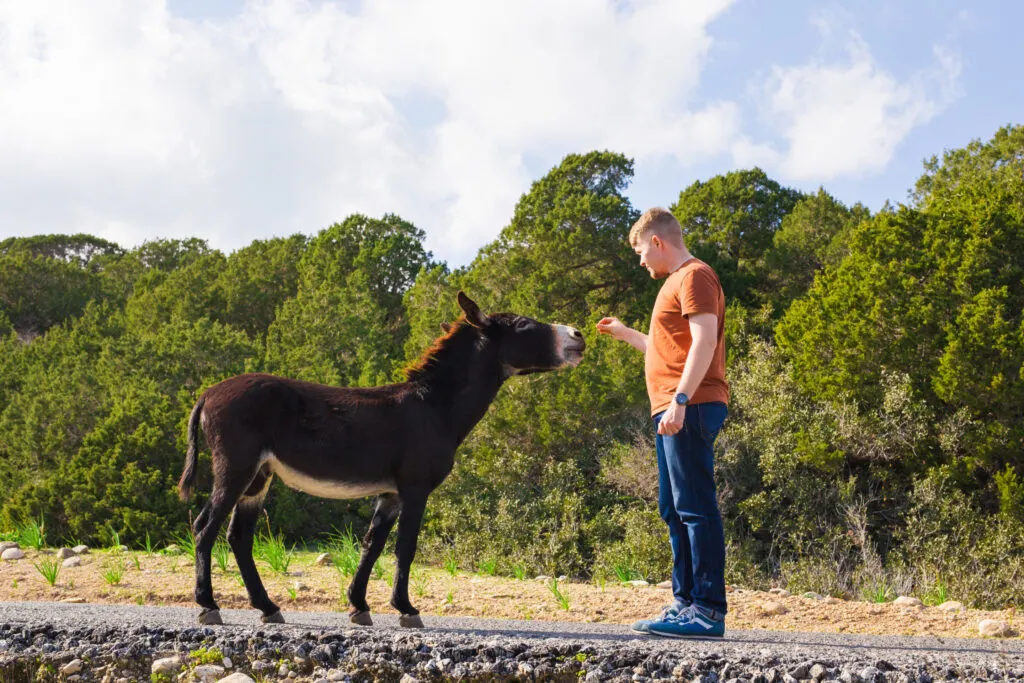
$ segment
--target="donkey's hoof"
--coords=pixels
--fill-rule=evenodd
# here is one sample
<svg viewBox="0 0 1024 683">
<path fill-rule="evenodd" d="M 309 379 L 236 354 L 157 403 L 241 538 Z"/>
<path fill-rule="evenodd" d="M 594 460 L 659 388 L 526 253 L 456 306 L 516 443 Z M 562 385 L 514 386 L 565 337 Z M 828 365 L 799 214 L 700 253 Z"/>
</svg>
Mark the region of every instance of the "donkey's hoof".
<svg viewBox="0 0 1024 683">
<path fill-rule="evenodd" d="M 350 621 L 354 624 L 362 626 L 372 626 L 373 622 L 369 611 L 358 611 L 350 613 Z"/>
<path fill-rule="evenodd" d="M 211 610 L 207 609 L 202 611 L 199 616 L 198 620 L 201 625 L 222 625 L 223 623 L 219 610 L 215 609 Z"/>
<path fill-rule="evenodd" d="M 279 610 L 269 615 L 263 615 L 260 620 L 264 623 L 285 623 L 285 620 L 280 610 Z"/>
<path fill-rule="evenodd" d="M 399 616 L 399 624 L 401 627 L 412 628 L 423 628 L 424 626 L 421 616 L 419 614 L 411 615 L 403 614 Z"/>
</svg>

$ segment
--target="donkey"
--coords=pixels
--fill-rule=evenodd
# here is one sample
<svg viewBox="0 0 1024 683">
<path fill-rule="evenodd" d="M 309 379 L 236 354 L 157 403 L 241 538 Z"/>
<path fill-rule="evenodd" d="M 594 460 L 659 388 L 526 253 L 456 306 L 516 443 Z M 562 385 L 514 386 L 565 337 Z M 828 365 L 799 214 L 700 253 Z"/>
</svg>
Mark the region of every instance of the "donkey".
<svg viewBox="0 0 1024 683">
<path fill-rule="evenodd" d="M 222 524 L 230 516 L 227 536 L 253 607 L 261 611 L 264 623 L 284 623 L 279 607 L 267 596 L 252 555 L 255 528 L 269 487 L 275 474 L 288 486 L 315 496 L 342 499 L 378 496 L 374 513 L 363 540 L 359 565 L 347 590 L 352 624 L 373 625 L 365 595 L 370 574 L 397 519 L 398 523 L 397 560 L 390 603 L 399 613 L 403 627 L 423 627 L 422 619 L 408 597 L 408 580 L 428 495 L 444 481 L 453 467 L 455 451 L 486 412 L 504 382 L 511 376 L 578 366 L 586 344 L 577 328 L 544 323 L 513 313 L 484 314 L 461 290 L 456 298 L 463 313 L 453 324 L 442 323 L 443 334 L 406 373 L 405 382 L 369 388 L 334 387 L 252 372 L 229 378 L 207 389 L 193 406 L 188 427 L 188 451 L 179 484 L 181 499 L 187 501 L 195 484 L 200 425 L 212 452 L 213 490 L 194 522 L 196 583 L 195 599 L 201 608 L 199 622 L 207 626 L 222 623 L 211 585 L 211 551 Z"/>
</svg>

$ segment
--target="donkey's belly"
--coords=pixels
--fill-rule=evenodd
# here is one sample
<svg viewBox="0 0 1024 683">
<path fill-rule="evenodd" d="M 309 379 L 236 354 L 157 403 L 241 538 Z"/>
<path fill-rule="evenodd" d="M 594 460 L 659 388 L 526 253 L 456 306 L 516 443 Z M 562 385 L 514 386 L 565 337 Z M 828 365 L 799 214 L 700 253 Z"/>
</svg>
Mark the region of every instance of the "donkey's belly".
<svg viewBox="0 0 1024 683">
<path fill-rule="evenodd" d="M 319 497 L 337 499 L 354 499 L 386 493 L 397 493 L 397 488 L 392 481 L 378 482 L 348 482 L 316 477 L 302 472 L 283 463 L 275 456 L 271 454 L 265 454 L 265 459 L 273 473 L 278 476 L 288 487 Z"/>
</svg>

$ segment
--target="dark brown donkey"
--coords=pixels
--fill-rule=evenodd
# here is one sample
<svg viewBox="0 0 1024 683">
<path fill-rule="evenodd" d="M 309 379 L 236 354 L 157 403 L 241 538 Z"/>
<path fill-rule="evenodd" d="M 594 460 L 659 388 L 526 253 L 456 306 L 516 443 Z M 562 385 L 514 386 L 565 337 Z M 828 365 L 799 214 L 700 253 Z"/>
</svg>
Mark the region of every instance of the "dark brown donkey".
<svg viewBox="0 0 1024 683">
<path fill-rule="evenodd" d="M 196 578 L 195 599 L 202 608 L 199 618 L 201 624 L 222 624 L 211 586 L 211 551 L 222 524 L 231 515 L 227 536 L 253 607 L 263 612 L 263 622 L 283 622 L 283 617 L 261 582 L 252 554 L 255 529 L 271 479 L 277 474 L 287 486 L 316 496 L 341 499 L 378 496 L 357 570 L 348 589 L 351 622 L 362 625 L 373 624 L 365 597 L 369 575 L 397 518 L 398 522 L 397 561 L 391 604 L 399 613 L 402 626 L 423 626 L 408 596 L 408 580 L 427 499 L 451 471 L 456 450 L 483 415 L 508 377 L 579 365 L 585 345 L 581 332 L 568 326 L 546 324 L 512 313 L 485 314 L 461 291 L 457 300 L 465 315 L 452 325 L 442 324 L 446 332 L 408 373 L 406 382 L 371 388 L 338 388 L 262 374 L 244 374 L 220 382 L 203 393 L 192 410 L 188 430 L 189 446 L 179 488 L 183 501 L 188 499 L 195 481 L 200 424 L 212 453 L 213 490 L 194 523 Z"/>
</svg>

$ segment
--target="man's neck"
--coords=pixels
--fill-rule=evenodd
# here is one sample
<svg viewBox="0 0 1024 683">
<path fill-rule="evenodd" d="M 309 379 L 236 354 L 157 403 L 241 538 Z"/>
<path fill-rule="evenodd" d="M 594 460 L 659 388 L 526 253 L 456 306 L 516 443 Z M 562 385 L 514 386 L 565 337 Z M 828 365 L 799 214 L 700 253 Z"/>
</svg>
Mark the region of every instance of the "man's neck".
<svg viewBox="0 0 1024 683">
<path fill-rule="evenodd" d="M 670 267 L 669 272 L 670 274 L 675 272 L 687 262 L 693 258 L 693 257 L 685 246 L 682 250 L 677 253 L 670 263 Z"/>
</svg>

